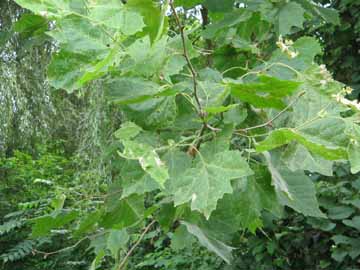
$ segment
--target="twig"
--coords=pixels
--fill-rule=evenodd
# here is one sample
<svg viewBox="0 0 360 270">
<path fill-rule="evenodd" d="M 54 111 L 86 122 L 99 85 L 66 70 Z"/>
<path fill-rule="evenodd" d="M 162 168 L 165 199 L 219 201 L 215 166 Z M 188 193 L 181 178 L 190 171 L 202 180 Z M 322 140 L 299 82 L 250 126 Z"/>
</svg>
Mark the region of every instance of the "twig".
<svg viewBox="0 0 360 270">
<path fill-rule="evenodd" d="M 73 245 L 68 247 L 66 247 L 62 249 L 56 250 L 58 251 L 48 252 L 40 251 L 36 249 L 33 249 L 32 252 L 35 256 L 35 254 L 40 254 L 44 256 L 44 258 L 46 258 L 52 255 L 53 255 L 70 250 L 75 248 L 81 243 L 85 240 L 88 239 L 88 236 L 85 237 L 81 239 Z"/>
<path fill-rule="evenodd" d="M 153 220 L 144 230 L 135 244 L 133 245 L 124 258 L 117 269 L 118 270 L 124 269 L 123 268 L 126 263 L 128 259 L 132 254 L 137 247 L 141 242 L 145 236 L 146 234 L 150 229 L 156 222 L 156 220 Z"/>
<path fill-rule="evenodd" d="M 250 130 L 256 129 L 268 126 L 269 125 L 278 118 L 284 113 L 292 107 L 299 99 L 301 97 L 307 92 L 303 91 L 301 92 L 300 92 L 296 98 L 291 102 L 281 111 L 271 119 L 266 122 L 262 124 L 251 127 L 246 128 L 237 130 L 237 132 L 246 132 Z"/>
<path fill-rule="evenodd" d="M 207 62 L 207 66 L 211 67 L 213 64 L 212 53 L 213 49 L 213 45 L 211 39 L 205 39 L 207 50 L 210 53 L 208 53 L 206 58 Z M 202 23 L 203 29 L 206 29 L 207 25 L 211 22 L 209 22 L 208 10 L 203 4 L 200 10 L 202 18 Z"/>
<path fill-rule="evenodd" d="M 200 117 L 201 117 L 204 122 L 204 120 L 202 106 L 199 99 L 197 89 L 197 74 L 192 64 L 187 50 L 186 41 L 184 30 L 185 26 L 181 24 L 180 19 L 175 8 L 173 0 L 170 0 L 169 4 L 176 21 L 176 23 L 180 31 L 181 38 L 183 47 L 183 55 L 185 58 L 188 66 L 192 75 L 194 97 L 198 107 Z"/>
</svg>

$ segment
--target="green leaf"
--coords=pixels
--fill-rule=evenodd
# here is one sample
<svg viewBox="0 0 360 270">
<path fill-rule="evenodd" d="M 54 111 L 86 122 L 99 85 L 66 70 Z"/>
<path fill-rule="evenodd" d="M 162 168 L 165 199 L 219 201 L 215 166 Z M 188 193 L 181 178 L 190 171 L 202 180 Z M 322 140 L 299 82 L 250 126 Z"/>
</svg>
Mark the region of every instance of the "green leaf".
<svg viewBox="0 0 360 270">
<path fill-rule="evenodd" d="M 124 35 L 132 35 L 142 30 L 145 26 L 142 16 L 136 11 L 130 9 L 126 6 L 121 3 L 121 1 L 115 0 L 98 0 L 89 5 L 89 18 L 92 20 L 105 25 L 110 28 L 119 29 Z"/>
<path fill-rule="evenodd" d="M 238 231 L 240 227 L 247 229 L 254 234 L 259 225 L 259 220 L 261 220 L 262 212 L 264 210 L 271 212 L 277 216 L 279 216 L 281 211 L 277 196 L 273 186 L 271 184 L 271 176 L 265 166 L 257 166 L 253 168 L 255 175 L 237 181 L 237 187 L 233 193 L 234 194 L 226 194 L 222 200 L 220 200 L 216 211 L 214 211 L 210 219 L 210 223 L 220 223 L 221 227 L 227 235 Z"/>
<path fill-rule="evenodd" d="M 81 0 L 40 0 L 42 1 L 36 0 L 16 0 L 15 2 L 22 7 L 30 10 L 36 14 L 47 17 L 60 17 L 75 12 L 80 12 L 85 10 L 85 2 Z"/>
<path fill-rule="evenodd" d="M 133 138 L 137 136 L 142 130 L 140 127 L 135 124 L 131 122 L 126 122 L 122 124 L 120 129 L 117 130 L 114 134 L 117 139 L 122 140 L 128 140 Z"/>
<path fill-rule="evenodd" d="M 47 235 L 50 234 L 51 230 L 56 229 L 58 229 L 66 225 L 74 220 L 78 217 L 79 212 L 75 211 L 62 211 L 51 215 L 47 215 L 37 218 L 33 219 L 34 224 L 32 227 L 32 234 L 31 232 L 32 237 L 42 237 Z"/>
<path fill-rule="evenodd" d="M 175 1 L 175 3 L 178 7 L 179 6 L 186 8 L 192 8 L 196 6 L 197 5 L 201 4 L 204 0 L 179 0 Z"/>
<path fill-rule="evenodd" d="M 252 13 L 244 9 L 239 9 L 241 10 L 236 10 L 230 13 L 226 14 L 223 19 L 219 21 L 209 25 L 207 27 L 203 32 L 202 34 L 205 38 L 209 39 L 214 38 L 219 34 L 219 32 L 235 26 L 242 22 L 246 21 L 251 18 L 252 14 Z"/>
<path fill-rule="evenodd" d="M 143 102 L 149 99 L 155 95 L 160 93 L 160 86 L 150 81 L 144 80 L 140 78 L 130 77 L 122 77 L 109 80 L 104 84 L 106 95 L 110 101 L 115 102 L 118 104 L 129 104 Z"/>
<path fill-rule="evenodd" d="M 163 68 L 162 73 L 165 79 L 170 82 L 171 81 L 170 76 L 172 76 L 180 73 L 186 65 L 187 64 L 186 60 L 182 55 L 174 54 L 172 57 L 168 58 L 164 67 Z"/>
<path fill-rule="evenodd" d="M 346 225 L 354 228 L 359 231 L 360 231 L 360 216 L 356 216 L 354 217 L 350 220 L 343 220 L 342 222 Z"/>
<path fill-rule="evenodd" d="M 141 195 L 161 188 L 158 182 L 153 179 L 150 175 L 143 170 L 138 162 L 131 160 L 127 160 L 122 167 L 120 173 L 122 192 L 122 198 L 125 198 L 133 194 L 137 194 Z"/>
<path fill-rule="evenodd" d="M 167 50 L 167 46 L 168 38 L 166 37 L 163 38 L 151 45 L 150 36 L 145 36 L 142 38 L 138 39 L 127 48 L 127 52 L 129 55 L 132 61 L 128 68 L 130 72 L 135 74 L 139 76 L 144 76 L 148 77 L 154 74 L 159 74 L 169 56 L 170 56 Z"/>
<path fill-rule="evenodd" d="M 112 44 L 112 40 L 102 29 L 95 25 L 93 25 L 91 21 L 81 16 L 75 15 L 69 15 L 57 22 L 57 29 L 47 33 L 60 43 L 63 44 L 63 49 L 70 51 L 74 53 L 85 54 L 91 54 L 93 58 L 102 58 L 106 55 L 109 50 L 108 44 Z"/>
<path fill-rule="evenodd" d="M 156 218 L 159 224 L 164 232 L 168 232 L 171 228 L 175 219 L 176 211 L 176 209 L 172 203 L 164 203 L 166 204 L 162 204 L 160 208 L 158 214 L 157 212 Z"/>
<path fill-rule="evenodd" d="M 34 35 L 41 33 L 44 33 L 48 28 L 48 24 L 47 20 L 40 16 L 32 14 L 28 14 L 24 13 L 21 17 L 14 25 L 14 30 L 19 33 L 25 34 Z"/>
<path fill-rule="evenodd" d="M 77 237 L 87 232 L 93 228 L 100 219 L 102 215 L 102 211 L 94 211 L 94 212 L 87 214 L 84 219 L 81 220 L 79 225 L 77 229 L 74 233 L 74 236 Z"/>
<path fill-rule="evenodd" d="M 273 165 L 272 157 L 269 152 L 264 152 L 263 154 L 267 163 L 270 174 L 271 172 L 272 180 L 272 184 L 275 188 L 277 191 L 282 192 L 288 197 L 292 200 L 293 199 L 292 195 L 289 190 L 288 184 L 274 164 Z"/>
<path fill-rule="evenodd" d="M 340 23 L 339 11 L 329 7 L 323 7 L 323 6 L 311 1 L 303 0 L 297 0 L 297 2 L 300 2 L 305 9 L 313 14 L 314 16 L 318 17 L 320 16 L 325 22 L 330 23 L 335 25 L 339 25 Z"/>
<path fill-rule="evenodd" d="M 313 65 L 314 57 L 317 55 L 322 54 L 322 48 L 319 42 L 313 37 L 305 37 L 300 38 L 295 41 L 292 47 L 298 54 L 298 56 L 294 58 L 289 57 L 287 54 L 278 49 L 273 53 L 268 63 L 269 65 L 273 64 L 273 66 L 269 69 L 268 73 L 270 76 L 274 76 L 281 79 L 288 80 L 293 79 L 297 77 L 293 70 L 289 69 L 287 66 L 294 69 L 299 72 L 304 71 L 308 69 Z M 282 63 L 279 65 L 275 63 Z"/>
<path fill-rule="evenodd" d="M 102 260 L 106 255 L 105 251 L 104 250 L 100 250 L 97 254 L 90 267 L 89 270 L 96 270 L 101 264 Z"/>
<path fill-rule="evenodd" d="M 315 172 L 328 176 L 333 176 L 333 162 L 325 159 L 318 155 L 310 153 L 305 147 L 299 144 L 294 143 L 290 143 L 286 148 L 281 157 L 282 160 L 290 170 L 294 172 L 298 170 L 302 170 L 306 171 Z"/>
<path fill-rule="evenodd" d="M 209 218 L 212 211 L 216 209 L 217 201 L 222 198 L 225 193 L 232 193 L 233 191 L 230 180 L 251 175 L 252 172 L 247 163 L 242 157 L 240 152 L 234 151 L 223 151 L 211 157 L 207 157 L 209 160 L 202 158 L 197 162 L 196 166 L 188 169 L 182 174 L 175 176 L 178 188 L 174 195 L 175 206 L 191 201 L 191 209 L 199 211 L 204 214 L 206 218 Z"/>
<path fill-rule="evenodd" d="M 143 102 L 139 104 L 133 104 L 128 106 L 124 109 L 128 119 L 133 121 L 147 129 L 152 128 L 166 128 L 172 126 L 176 118 L 177 114 L 176 97 L 174 96 L 167 97 L 162 97 L 150 99 Z"/>
<path fill-rule="evenodd" d="M 135 225 L 142 220 L 144 211 L 144 197 L 136 195 L 132 195 L 131 197 L 125 198 L 117 201 L 110 212 L 105 213 L 101 221 L 100 225 L 108 229 L 115 229 L 120 230 Z"/>
<path fill-rule="evenodd" d="M 205 0 L 204 3 L 204 4 L 210 11 L 215 12 L 225 12 L 230 10 L 233 9 L 234 5 L 234 0 L 225 0 L 221 1 L 215 0 Z"/>
<path fill-rule="evenodd" d="M 311 131 L 312 134 L 306 134 L 306 130 L 302 130 L 285 128 L 279 129 L 272 132 L 270 134 L 265 140 L 261 142 L 256 146 L 256 150 L 259 152 L 267 151 L 295 141 L 305 146 L 309 150 L 314 153 L 319 155 L 327 159 L 332 160 L 347 159 L 347 154 L 344 148 L 333 143 L 330 136 L 334 136 L 334 134 L 328 134 L 328 132 L 334 133 L 334 129 L 329 126 L 325 127 L 325 123 L 329 124 L 333 126 L 337 123 L 335 121 L 331 122 L 328 121 L 324 122 L 317 121 L 316 124 L 312 124 L 311 127 L 307 127 L 308 131 Z"/>
<path fill-rule="evenodd" d="M 161 13 L 160 5 L 157 6 L 157 4 L 151 0 L 128 0 L 126 6 L 130 10 L 135 10 L 133 11 L 138 12 L 142 15 L 145 25 L 144 32 L 149 34 L 152 43 L 153 43 L 158 36 L 158 31 L 161 31 L 164 18 L 163 17 Z"/>
<path fill-rule="evenodd" d="M 203 232 L 198 226 L 182 221 L 181 223 L 186 226 L 187 230 L 199 240 L 200 244 L 207 248 L 209 250 L 213 252 L 223 259 L 226 263 L 230 264 L 233 258 L 231 253 L 234 248 L 228 246 L 222 242 L 219 241 L 210 237 Z"/>
<path fill-rule="evenodd" d="M 350 138 L 349 144 L 347 149 L 348 153 L 348 155 L 351 167 L 351 173 L 355 174 L 359 172 L 360 170 L 360 126 L 351 121 L 349 121 L 346 131 Z"/>
<path fill-rule="evenodd" d="M 309 216 L 325 218 L 326 216 L 320 211 L 316 196 L 315 188 L 312 180 L 301 171 L 292 172 L 284 165 L 280 159 L 280 154 L 274 151 L 270 153 L 266 152 L 264 153 L 268 166 L 268 168 L 272 176 L 274 186 L 279 200 L 282 205 L 286 205 L 303 214 Z"/>
<path fill-rule="evenodd" d="M 126 230 L 124 229 L 122 230 L 111 230 L 107 240 L 107 247 L 110 251 L 111 253 L 114 258 L 118 258 L 119 256 L 119 252 L 121 249 L 126 247 L 126 245 L 130 238 Z"/>
<path fill-rule="evenodd" d="M 338 207 L 333 207 L 328 210 L 328 217 L 331 219 L 340 220 L 345 219 L 351 216 L 355 211 L 356 210 L 352 207 L 348 206 L 336 206 Z"/>
<path fill-rule="evenodd" d="M 360 172 L 360 149 L 359 142 L 357 141 L 351 141 L 349 145 L 348 152 L 349 159 L 351 166 L 351 172 L 354 174 Z"/>
<path fill-rule="evenodd" d="M 212 107 L 208 107 L 204 108 L 205 111 L 212 114 L 215 114 L 229 111 L 230 110 L 239 106 L 238 104 L 230 104 L 232 105 L 224 106 Z"/>
<path fill-rule="evenodd" d="M 149 174 L 153 179 L 157 181 L 160 186 L 163 187 L 166 181 L 169 177 L 167 167 L 159 157 L 154 148 L 146 144 L 139 143 L 132 141 L 127 140 L 123 140 L 122 143 L 124 146 L 124 150 L 122 153 L 118 152 L 120 156 L 126 159 L 138 160 L 143 170 Z"/>
<path fill-rule="evenodd" d="M 336 227 L 336 223 L 334 223 L 327 219 L 323 218 L 317 218 L 309 217 L 308 216 L 307 221 L 313 228 L 322 230 L 323 231 L 330 232 Z"/>
<path fill-rule="evenodd" d="M 186 226 L 182 225 L 175 230 L 175 231 L 171 238 L 171 248 L 176 251 L 182 250 L 183 249 L 187 247 L 192 243 L 193 239 L 192 235 L 188 233 Z"/>
<path fill-rule="evenodd" d="M 48 68 L 48 77 L 51 85 L 57 89 L 65 89 L 70 93 L 81 86 L 76 83 L 84 74 L 84 69 L 92 67 L 88 56 L 80 54 L 76 54 L 64 50 L 60 50 L 60 52 L 54 54 L 51 62 Z M 80 70 L 79 67 L 83 67 Z"/>
<path fill-rule="evenodd" d="M 319 209 L 318 203 L 316 197 L 316 193 L 314 185 L 309 177 L 303 173 L 298 171 L 296 172 L 291 172 L 284 168 L 280 168 L 279 172 L 286 181 L 289 193 L 291 194 L 291 199 L 283 193 L 277 193 L 281 203 L 288 206 L 301 213 L 307 216 L 319 217 L 324 218 L 326 217 Z"/>
<path fill-rule="evenodd" d="M 295 2 L 291 1 L 289 1 L 279 10 L 278 19 L 278 33 L 281 35 L 286 35 L 291 33 L 291 29 L 292 27 L 296 27 L 303 28 L 303 24 L 305 20 L 304 15 L 305 11 L 301 5 Z"/>
<path fill-rule="evenodd" d="M 231 90 L 232 95 L 239 98 L 242 102 L 247 102 L 259 108 L 265 108 L 267 107 L 280 109 L 285 107 L 285 105 L 281 98 L 282 98 L 295 92 L 298 88 L 300 84 L 299 82 L 281 80 L 274 78 L 266 76 L 259 76 L 260 83 L 236 83 L 232 82 L 227 84 L 227 85 Z"/>
</svg>

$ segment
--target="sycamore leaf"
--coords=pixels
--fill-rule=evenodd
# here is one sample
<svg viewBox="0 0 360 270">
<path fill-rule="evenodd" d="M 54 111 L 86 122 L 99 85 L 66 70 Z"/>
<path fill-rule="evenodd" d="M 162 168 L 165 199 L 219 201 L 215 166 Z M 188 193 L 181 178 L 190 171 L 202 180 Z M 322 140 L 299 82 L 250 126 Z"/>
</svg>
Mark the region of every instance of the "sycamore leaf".
<svg viewBox="0 0 360 270">
<path fill-rule="evenodd" d="M 355 174 L 359 172 L 360 172 L 360 149 L 359 142 L 357 141 L 353 141 L 349 143 L 348 153 L 351 166 L 351 173 Z"/>
<path fill-rule="evenodd" d="M 163 67 L 166 61 L 169 57 L 166 46 L 169 38 L 165 37 L 159 40 L 155 43 L 151 45 L 150 36 L 145 36 L 142 38 L 138 39 L 127 48 L 127 53 L 130 57 L 132 61 L 128 68 L 129 72 L 133 73 L 137 75 L 144 76 L 148 77 L 154 74 L 158 74 Z"/>
<path fill-rule="evenodd" d="M 62 48 L 75 53 L 85 54 L 87 53 L 92 54 L 94 58 L 101 58 L 106 55 L 109 50 L 107 45 L 112 43 L 111 38 L 100 28 L 95 25 L 89 20 L 81 16 L 75 15 L 68 15 L 59 21 L 55 30 L 49 32 L 47 33 L 64 46 Z"/>
<path fill-rule="evenodd" d="M 252 174 L 252 172 L 245 159 L 243 159 L 240 152 L 234 151 L 224 151 L 213 156 L 211 161 L 200 160 L 195 167 L 187 169 L 184 173 L 177 176 L 175 181 L 178 182 L 179 187 L 174 196 L 175 205 L 179 205 L 191 201 L 191 209 L 196 210 L 204 214 L 207 219 L 210 217 L 212 211 L 216 209 L 217 201 L 222 198 L 225 193 L 232 193 L 231 179 L 245 177 Z"/>
<path fill-rule="evenodd" d="M 231 247 L 218 240 L 214 239 L 209 236 L 197 226 L 193 224 L 182 221 L 181 223 L 186 226 L 187 230 L 199 240 L 200 244 L 207 248 L 209 250 L 213 252 L 223 259 L 226 263 L 230 264 L 233 258 L 231 253 L 234 248 Z"/>
<path fill-rule="evenodd" d="M 96 223 L 100 221 L 102 215 L 102 211 L 95 211 L 93 212 L 88 214 L 81 220 L 77 229 L 74 233 L 74 234 L 76 237 L 86 233 L 87 232 L 93 228 L 96 224 Z"/>
<path fill-rule="evenodd" d="M 343 220 L 350 217 L 356 211 L 353 207 L 349 206 L 335 206 L 337 207 L 333 207 L 328 210 L 328 217 L 331 219 L 339 220 Z"/>
<path fill-rule="evenodd" d="M 294 42 L 293 47 L 294 51 L 299 54 L 294 58 L 289 57 L 287 54 L 278 49 L 273 53 L 268 63 L 269 65 L 273 64 L 273 66 L 268 70 L 268 74 L 275 77 L 286 80 L 294 79 L 297 76 L 291 68 L 299 72 L 304 71 L 308 69 L 313 65 L 314 57 L 322 53 L 322 48 L 319 42 L 313 37 L 309 37 L 305 36 L 298 39 Z M 276 63 L 282 63 L 279 65 Z M 287 67 L 289 65 L 290 69 Z"/>
<path fill-rule="evenodd" d="M 238 231 L 239 227 L 248 229 L 250 232 L 255 233 L 256 229 L 261 225 L 261 219 L 262 211 L 265 210 L 271 212 L 277 216 L 280 216 L 281 210 L 274 187 L 271 184 L 271 175 L 265 166 L 257 166 L 252 168 L 255 174 L 247 178 L 236 181 L 237 186 L 233 193 L 234 194 L 226 194 L 223 199 L 220 200 L 217 209 L 213 213 L 209 221 L 212 224 L 219 224 L 226 232 L 227 235 Z"/>
<path fill-rule="evenodd" d="M 76 82 L 83 76 L 86 69 L 91 67 L 90 59 L 86 56 L 81 54 L 77 54 L 64 50 L 60 50 L 60 52 L 56 53 L 52 56 L 52 60 L 48 68 L 48 77 L 51 85 L 57 89 L 65 89 L 70 93 L 81 86 Z"/>
<path fill-rule="evenodd" d="M 149 99 L 160 92 L 159 90 L 160 86 L 153 82 L 141 79 L 142 78 L 128 77 L 129 78 L 123 77 L 118 77 L 120 78 L 115 78 L 107 81 L 104 85 L 105 90 L 107 98 L 111 101 L 115 102 L 118 104 L 129 104 L 142 102 Z"/>
<path fill-rule="evenodd" d="M 212 106 L 204 108 L 205 111 L 212 114 L 215 114 L 229 111 L 230 110 L 239 106 L 239 104 L 233 104 L 226 106 L 210 107 Z"/>
<path fill-rule="evenodd" d="M 145 143 L 140 143 L 136 141 L 130 140 L 139 134 L 141 130 L 141 128 L 130 122 L 126 122 L 115 134 L 123 144 L 124 148 L 123 152 L 118 152 L 120 156 L 126 159 L 131 160 L 137 160 L 143 170 L 149 174 L 161 187 L 164 187 L 165 181 L 169 178 L 168 171 L 167 167 L 159 157 L 155 149 L 151 146 Z"/>
<path fill-rule="evenodd" d="M 316 191 L 312 180 L 302 171 L 291 172 L 282 162 L 280 158 L 280 153 L 272 150 L 271 155 L 266 152 L 265 156 L 269 166 L 268 168 L 272 175 L 272 180 L 282 184 L 278 188 L 278 184 L 275 184 L 275 189 L 280 203 L 290 207 L 299 212 L 307 216 L 320 217 L 325 218 L 326 216 L 320 211 L 316 196 Z"/>
<path fill-rule="evenodd" d="M 50 234 L 51 230 L 54 229 L 58 229 L 71 222 L 76 219 L 79 213 L 80 212 L 74 211 L 60 211 L 60 212 L 52 214 L 53 215 L 47 215 L 43 216 L 33 219 L 34 224 L 32 227 L 32 234 L 30 234 L 34 237 L 42 237 L 47 235 Z"/>
<path fill-rule="evenodd" d="M 21 17 L 14 25 L 14 30 L 19 33 L 27 35 L 36 35 L 43 34 L 48 28 L 48 23 L 46 19 L 40 16 L 32 14 L 28 14 L 26 13 L 21 16 Z"/>
<path fill-rule="evenodd" d="M 152 178 L 158 182 L 161 187 L 164 187 L 165 182 L 169 177 L 167 167 L 159 157 L 155 150 L 149 145 L 127 140 L 123 140 L 122 143 L 124 146 L 124 150 L 122 153 L 118 152 L 120 156 L 126 159 L 138 160 L 139 163 L 144 171 L 148 173 Z"/>
<path fill-rule="evenodd" d="M 130 197 L 115 201 L 116 204 L 111 207 L 111 211 L 105 213 L 101 220 L 100 225 L 108 229 L 115 229 L 120 230 L 134 225 L 141 221 L 143 217 L 144 211 L 144 198 L 141 196 L 135 195 L 130 196 Z"/>
<path fill-rule="evenodd" d="M 356 216 L 354 217 L 350 220 L 346 219 L 348 220 L 343 220 L 342 222 L 346 225 L 354 228 L 359 231 L 360 231 L 360 216 Z"/>
<path fill-rule="evenodd" d="M 316 197 L 316 193 L 314 185 L 311 179 L 302 172 L 299 171 L 295 172 L 290 171 L 284 167 L 277 168 L 279 173 L 285 180 L 287 184 L 288 190 L 291 195 L 291 199 L 283 193 L 278 192 L 278 196 L 281 203 L 288 206 L 301 213 L 307 216 L 309 216 L 325 218 L 326 216 L 320 211 Z"/>
<path fill-rule="evenodd" d="M 331 160 L 338 160 L 347 158 L 347 154 L 345 149 L 340 145 L 336 145 L 328 136 L 327 132 L 335 132 L 331 127 L 326 127 L 319 122 L 317 122 L 317 127 L 316 125 L 312 125 L 317 131 L 311 130 L 311 134 L 307 133 L 306 134 L 306 130 L 300 130 L 289 128 L 283 128 L 272 131 L 268 137 L 263 141 L 262 141 L 256 146 L 256 150 L 259 152 L 269 151 L 270 150 L 295 141 L 305 146 L 308 150 L 325 158 Z M 329 134 L 329 136 L 334 136 L 334 134 Z M 333 122 L 332 125 L 336 124 L 336 122 Z M 326 123 L 331 124 L 331 121 Z M 310 126 L 309 128 L 307 131 L 310 131 Z"/>
<path fill-rule="evenodd" d="M 339 11 L 335 9 L 328 7 L 324 7 L 315 2 L 311 1 L 303 0 L 297 0 L 297 2 L 300 2 L 303 7 L 309 12 L 313 14 L 313 15 L 317 17 L 320 16 L 325 22 L 330 23 L 335 25 L 339 25 L 340 23 Z"/>
<path fill-rule="evenodd" d="M 175 95 L 172 96 L 155 98 L 153 98 L 145 101 L 141 103 L 131 104 L 125 107 L 124 110 L 128 119 L 138 124 L 145 128 L 166 128 L 171 126 L 175 120 L 177 115 L 177 108 L 176 104 Z"/>
<path fill-rule="evenodd" d="M 122 124 L 120 129 L 117 130 L 114 134 L 117 139 L 122 140 L 126 140 L 131 139 L 137 136 L 142 130 L 140 127 L 135 124 L 131 122 L 126 122 Z"/>
<path fill-rule="evenodd" d="M 177 228 L 172 236 L 171 241 L 171 248 L 176 251 L 178 251 L 187 247 L 193 240 L 193 236 L 187 232 L 186 226 L 182 225 Z"/>
<path fill-rule="evenodd" d="M 111 230 L 109 235 L 107 239 L 107 247 L 110 251 L 112 255 L 114 258 L 118 258 L 119 254 L 119 251 L 123 248 L 125 248 L 128 241 L 129 241 L 130 237 L 126 230 L 124 229 L 122 230 Z"/>
<path fill-rule="evenodd" d="M 227 83 L 227 87 L 229 87 L 233 96 L 238 97 L 241 101 L 250 103 L 256 107 L 261 108 L 265 108 L 267 107 L 280 109 L 286 107 L 281 98 L 290 95 L 295 92 L 298 88 L 300 84 L 299 82 L 280 80 L 275 78 L 262 75 L 258 77 L 260 82 L 256 83 Z"/>
<path fill-rule="evenodd" d="M 175 3 L 177 6 L 180 6 L 184 8 L 192 8 L 196 6 L 197 5 L 201 4 L 204 0 L 179 0 L 175 1 Z"/>
<path fill-rule="evenodd" d="M 249 12 L 245 9 L 239 9 L 241 10 L 236 10 L 226 15 L 223 19 L 208 26 L 207 25 L 206 31 L 205 29 L 202 34 L 205 38 L 212 39 L 210 38 L 215 38 L 218 33 L 223 30 L 227 28 L 233 27 L 242 22 L 246 21 L 251 18 L 252 14 L 253 13 Z"/>
<path fill-rule="evenodd" d="M 81 13 L 85 11 L 85 2 L 81 0 L 41 0 L 43 1 L 35 0 L 16 0 L 15 2 L 24 8 L 28 9 L 36 14 L 47 17 L 57 17 L 64 16 L 71 13 L 76 12 Z"/>
<path fill-rule="evenodd" d="M 139 194 L 139 195 L 156 190 L 161 188 L 158 182 L 152 178 L 149 174 L 145 172 L 137 161 L 130 160 L 126 160 L 124 164 L 121 168 L 120 178 L 121 180 L 121 187 L 123 188 L 122 193 L 122 198 L 126 198 L 133 194 Z"/>
<path fill-rule="evenodd" d="M 154 42 L 156 38 L 160 35 L 158 32 L 163 30 L 164 26 L 165 20 L 164 16 L 162 16 L 160 6 L 151 0 L 128 0 L 126 6 L 130 10 L 135 10 L 133 11 L 138 12 L 142 15 L 145 25 L 144 32 L 150 35 L 151 42 Z"/>
<path fill-rule="evenodd" d="M 333 176 L 333 161 L 327 160 L 316 154 L 309 152 L 303 145 L 294 143 L 290 143 L 282 154 L 281 158 L 282 160 L 290 170 L 294 172 L 298 170 L 302 170 L 306 171 L 315 172 L 328 176 Z"/>
<path fill-rule="evenodd" d="M 98 0 L 92 2 L 89 6 L 89 18 L 94 21 L 105 25 L 110 28 L 119 29 L 124 35 L 131 35 L 142 30 L 145 25 L 142 17 L 139 13 L 129 9 L 118 0 Z"/>
<path fill-rule="evenodd" d="M 351 167 L 351 173 L 355 174 L 356 173 L 360 172 L 360 126 L 357 124 L 353 123 L 350 118 L 350 120 L 351 121 L 347 122 L 348 128 L 347 126 L 346 132 L 350 138 L 349 144 L 347 149 L 348 153 L 348 155 Z"/>
<path fill-rule="evenodd" d="M 93 260 L 89 269 L 90 270 L 96 270 L 101 264 L 103 259 L 106 255 L 106 254 L 104 250 L 99 250 L 96 255 L 95 259 Z"/>
<path fill-rule="evenodd" d="M 291 28 L 295 26 L 301 28 L 302 28 L 303 24 L 305 20 L 304 15 L 305 11 L 301 5 L 295 2 L 291 1 L 289 1 L 279 10 L 278 19 L 278 33 L 281 35 L 286 35 L 290 33 L 291 33 Z"/>
<path fill-rule="evenodd" d="M 282 192 L 288 197 L 292 200 L 293 199 L 292 195 L 289 190 L 289 188 L 287 182 L 283 177 L 278 170 L 274 165 L 269 152 L 264 152 L 263 154 L 267 163 L 270 174 L 271 172 L 272 180 L 272 184 L 275 188 L 277 191 Z"/>
</svg>

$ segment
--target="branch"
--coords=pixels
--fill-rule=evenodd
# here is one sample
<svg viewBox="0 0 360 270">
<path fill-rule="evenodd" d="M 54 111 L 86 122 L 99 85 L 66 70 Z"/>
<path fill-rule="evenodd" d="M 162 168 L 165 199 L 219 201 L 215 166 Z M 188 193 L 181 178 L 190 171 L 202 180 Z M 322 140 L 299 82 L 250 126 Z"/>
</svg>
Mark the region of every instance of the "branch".
<svg viewBox="0 0 360 270">
<path fill-rule="evenodd" d="M 75 248 L 81 243 L 85 240 L 88 239 L 88 236 L 85 237 L 81 239 L 73 245 L 56 251 L 50 252 L 38 251 L 40 250 L 34 249 L 32 251 L 33 255 L 38 254 L 39 254 L 43 255 L 45 259 L 50 256 L 53 255 L 67 251 Z"/>
<path fill-rule="evenodd" d="M 118 270 L 124 269 L 123 268 L 126 263 L 128 259 L 132 254 L 137 247 L 141 242 L 145 236 L 146 234 L 156 222 L 156 220 L 153 220 L 144 230 L 135 244 L 133 245 L 124 258 L 117 269 Z"/>
<path fill-rule="evenodd" d="M 303 91 L 301 92 L 300 92 L 296 98 L 291 102 L 281 111 L 271 119 L 266 122 L 262 124 L 251 127 L 246 128 L 237 130 L 237 132 L 246 132 L 250 130 L 256 129 L 268 126 L 269 125 L 278 118 L 284 113 L 292 107 L 299 99 L 301 97 L 307 92 Z"/>
<path fill-rule="evenodd" d="M 180 31 L 181 38 L 183 47 L 183 55 L 185 58 L 188 66 L 192 75 L 194 97 L 198 107 L 200 117 L 202 118 L 203 122 L 205 122 L 202 107 L 198 96 L 197 85 L 197 74 L 192 64 L 187 50 L 185 34 L 184 30 L 185 26 L 181 24 L 180 19 L 175 8 L 173 0 L 170 0 L 169 4 L 176 21 L 176 23 Z"/>
<path fill-rule="evenodd" d="M 206 59 L 207 59 L 207 66 L 211 67 L 213 64 L 212 54 L 213 46 L 211 39 L 205 39 L 207 52 L 208 51 Z M 202 18 L 202 23 L 203 29 L 206 29 L 206 26 L 210 23 L 209 21 L 208 10 L 203 4 L 200 10 Z"/>
</svg>

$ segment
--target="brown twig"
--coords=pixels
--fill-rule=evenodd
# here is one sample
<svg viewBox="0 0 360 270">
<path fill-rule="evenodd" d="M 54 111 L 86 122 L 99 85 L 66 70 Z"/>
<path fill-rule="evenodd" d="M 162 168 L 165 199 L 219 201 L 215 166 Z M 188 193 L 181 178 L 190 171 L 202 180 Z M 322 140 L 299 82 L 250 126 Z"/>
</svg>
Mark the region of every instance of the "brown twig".
<svg viewBox="0 0 360 270">
<path fill-rule="evenodd" d="M 246 128 L 242 129 L 235 130 L 238 132 L 246 132 L 250 130 L 256 129 L 268 126 L 274 121 L 278 118 L 284 113 L 292 107 L 299 99 L 301 97 L 307 92 L 303 91 L 301 92 L 300 92 L 296 98 L 291 102 L 281 111 L 271 119 L 266 122 L 262 124 Z"/>
<path fill-rule="evenodd" d="M 88 239 L 88 236 L 81 239 L 73 245 L 68 247 L 66 247 L 62 249 L 56 250 L 58 251 L 48 252 L 40 251 L 36 249 L 33 249 L 32 252 L 35 256 L 35 254 L 39 254 L 43 255 L 45 259 L 50 256 L 67 251 L 75 248 L 81 243 L 85 240 Z"/>
<path fill-rule="evenodd" d="M 118 270 L 122 270 L 128 259 L 132 254 L 137 247 L 141 242 L 145 236 L 146 234 L 156 222 L 156 220 L 153 220 L 144 230 L 137 241 L 131 248 L 126 255 L 119 265 L 120 266 L 116 269 Z"/>
<path fill-rule="evenodd" d="M 180 21 L 180 19 L 175 8 L 173 0 L 170 0 L 169 4 L 176 21 L 176 23 L 180 31 L 181 38 L 183 47 L 183 55 L 186 60 L 188 66 L 192 75 L 193 85 L 193 89 L 194 97 L 198 107 L 200 117 L 202 118 L 203 122 L 205 122 L 204 119 L 202 107 L 200 100 L 198 96 L 197 85 L 197 74 L 191 62 L 187 49 L 186 43 L 186 39 L 184 29 L 185 28 Z"/>
<path fill-rule="evenodd" d="M 213 49 L 213 45 L 211 39 L 205 39 L 206 47 L 207 47 L 206 50 L 208 51 L 206 59 L 207 62 L 207 66 L 211 67 L 213 64 L 212 53 Z M 206 26 L 210 23 L 208 14 L 208 10 L 203 4 L 200 10 L 202 18 L 202 23 L 203 29 L 206 29 Z"/>
</svg>

